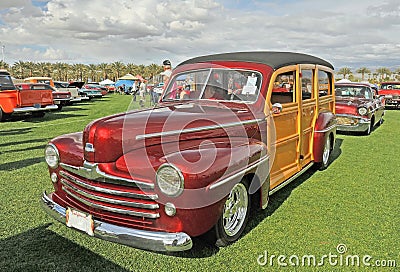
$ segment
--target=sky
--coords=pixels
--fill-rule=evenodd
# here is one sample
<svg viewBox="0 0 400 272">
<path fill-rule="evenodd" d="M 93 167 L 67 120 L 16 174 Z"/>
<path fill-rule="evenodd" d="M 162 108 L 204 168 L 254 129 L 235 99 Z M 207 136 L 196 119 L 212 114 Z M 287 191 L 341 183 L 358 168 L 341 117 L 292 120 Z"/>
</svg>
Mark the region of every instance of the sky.
<svg viewBox="0 0 400 272">
<path fill-rule="evenodd" d="M 382 67 L 396 69 L 400 67 L 400 0 L 359 0 L 355 1 L 343 0 L 328 1 L 312 0 L 273 0 L 269 1 L 253 0 L 112 0 L 0 0 L 0 44 L 2 48 L 2 59 L 11 65 L 18 61 L 79 63 L 92 64 L 118 62 L 148 65 L 154 63 L 161 64 L 164 59 L 170 59 L 173 66 L 189 58 L 208 54 L 239 51 L 285 51 L 305 53 L 320 57 L 332 63 L 337 71 L 341 67 L 349 67 L 353 69 L 364 67 L 372 69 Z"/>
</svg>

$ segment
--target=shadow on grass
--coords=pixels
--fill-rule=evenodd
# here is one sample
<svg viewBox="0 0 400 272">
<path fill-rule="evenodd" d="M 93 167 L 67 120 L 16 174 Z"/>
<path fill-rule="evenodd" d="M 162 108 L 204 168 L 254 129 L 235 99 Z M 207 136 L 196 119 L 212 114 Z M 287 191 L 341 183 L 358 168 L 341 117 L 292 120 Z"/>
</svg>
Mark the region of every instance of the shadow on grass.
<svg viewBox="0 0 400 272">
<path fill-rule="evenodd" d="M 32 132 L 32 128 L 19 128 L 21 129 L 16 129 L 4 130 L 0 131 L 0 136 L 7 136 L 18 135 L 30 133 Z"/>
<path fill-rule="evenodd" d="M 35 158 L 31 158 L 17 161 L 13 162 L 5 163 L 0 164 L 0 171 L 7 171 L 12 170 L 21 169 L 28 166 L 39 163 L 44 162 L 44 158 L 42 157 L 37 157 Z"/>
<path fill-rule="evenodd" d="M 21 141 L 13 141 L 0 144 L 0 147 L 4 147 L 14 146 L 22 144 L 37 143 L 43 143 L 48 141 L 50 139 L 48 138 L 44 138 L 40 139 L 33 139 Z M 1 132 L 0 134 L 1 136 Z"/>
<path fill-rule="evenodd" d="M 244 231 L 242 237 L 248 233 L 265 219 L 273 214 L 289 197 L 294 189 L 295 189 L 312 176 L 319 170 L 312 166 L 310 169 L 294 180 L 271 196 L 267 207 L 264 211 L 260 208 L 252 210 L 247 226 Z M 219 248 L 206 242 L 205 235 L 193 238 L 193 247 L 191 250 L 183 252 L 173 253 L 173 255 L 185 258 L 205 258 L 216 254 L 219 250 Z M 342 153 L 341 146 L 344 139 L 336 138 L 335 145 L 330 157 L 329 165 L 330 164 L 335 161 Z"/>
<path fill-rule="evenodd" d="M 5 151 L 0 151 L 0 154 L 9 153 L 20 152 L 36 150 L 44 150 L 46 146 L 46 144 L 42 144 L 44 145 L 40 145 L 26 148 L 16 149 Z"/>
<path fill-rule="evenodd" d="M 3 271 L 117 271 L 126 272 L 127 270 L 113 263 L 99 255 L 94 253 L 89 250 L 66 239 L 47 229 L 50 223 L 30 230 L 15 236 L 0 240 L 0 266 Z"/>
</svg>

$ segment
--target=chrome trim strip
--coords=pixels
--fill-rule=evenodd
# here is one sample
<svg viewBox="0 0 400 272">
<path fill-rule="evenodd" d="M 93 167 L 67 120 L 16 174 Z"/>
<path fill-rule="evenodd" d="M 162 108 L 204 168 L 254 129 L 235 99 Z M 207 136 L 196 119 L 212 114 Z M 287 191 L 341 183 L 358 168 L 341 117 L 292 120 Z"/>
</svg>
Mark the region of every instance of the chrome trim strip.
<svg viewBox="0 0 400 272">
<path fill-rule="evenodd" d="M 97 163 L 92 164 L 85 161 L 83 167 L 72 166 L 60 162 L 60 166 L 64 169 L 75 174 L 85 178 L 102 182 L 108 183 L 115 184 L 138 187 L 142 189 L 154 189 L 154 184 L 139 181 L 110 175 L 100 170 Z"/>
<path fill-rule="evenodd" d="M 115 213 L 133 216 L 155 219 L 160 217 L 159 213 L 149 213 L 139 212 L 110 207 L 90 202 L 74 194 L 64 187 L 63 186 L 63 190 L 70 196 L 88 206 L 94 208 Z"/>
<path fill-rule="evenodd" d="M 276 187 L 274 189 L 270 190 L 269 195 L 271 195 L 285 186 L 290 183 L 298 177 L 304 173 L 310 168 L 312 167 L 314 163 L 312 162 L 310 163 L 300 171 L 288 179 L 287 180 Z"/>
<path fill-rule="evenodd" d="M 93 186 L 83 182 L 63 171 L 60 171 L 59 174 L 64 178 L 76 184 L 89 190 L 92 190 L 97 192 L 104 193 L 112 195 L 127 197 L 139 199 L 150 200 L 154 200 L 158 199 L 158 195 L 156 194 L 147 194 L 149 193 L 139 194 L 135 193 L 116 190 Z"/>
<path fill-rule="evenodd" d="M 236 126 L 240 126 L 245 125 L 258 123 L 266 120 L 264 119 L 251 119 L 253 120 L 248 120 L 239 122 L 235 122 L 231 123 L 221 124 L 191 128 L 180 130 L 175 130 L 163 132 L 152 133 L 148 134 L 138 135 L 136 136 L 136 140 L 140 140 L 157 137 L 164 137 L 169 136 L 178 135 L 186 133 L 190 133 L 204 131 L 217 129 L 222 128 L 228 128 Z"/>
<path fill-rule="evenodd" d="M 156 251 L 182 251 L 192 249 L 192 241 L 189 235 L 182 232 L 174 233 L 160 232 L 141 230 L 125 227 L 118 226 L 113 224 L 106 223 L 98 220 L 94 220 L 94 236 L 101 239 L 137 248 Z M 44 191 L 41 201 L 42 208 L 51 216 L 58 221 L 65 225 L 66 223 L 66 209 L 56 203 Z"/>
<path fill-rule="evenodd" d="M 352 115 L 348 114 L 336 114 L 337 117 L 342 117 L 352 119 L 357 119 L 364 122 L 370 122 L 370 120 L 366 118 L 359 116 Z"/>
<path fill-rule="evenodd" d="M 61 182 L 64 186 L 62 187 L 64 191 L 66 191 L 64 188 L 71 190 L 85 197 L 93 200 L 112 204 L 130 207 L 141 208 L 146 209 L 150 209 L 154 210 L 159 208 L 159 204 L 147 204 L 135 202 L 125 201 L 107 198 L 90 194 L 84 191 L 69 184 L 66 180 L 62 179 L 61 178 Z"/>
<path fill-rule="evenodd" d="M 218 181 L 210 186 L 210 190 L 214 189 L 231 181 L 234 179 L 243 175 L 250 170 L 254 169 L 255 168 L 269 160 L 270 156 L 269 155 L 260 159 L 252 165 L 247 168 L 242 170 L 237 173 L 233 174 L 233 175 L 223 179 L 223 180 Z"/>
<path fill-rule="evenodd" d="M 333 129 L 334 129 L 339 125 L 335 124 L 333 125 L 332 125 L 329 127 L 322 130 L 317 130 L 314 132 L 319 133 L 324 133 L 332 130 Z"/>
</svg>

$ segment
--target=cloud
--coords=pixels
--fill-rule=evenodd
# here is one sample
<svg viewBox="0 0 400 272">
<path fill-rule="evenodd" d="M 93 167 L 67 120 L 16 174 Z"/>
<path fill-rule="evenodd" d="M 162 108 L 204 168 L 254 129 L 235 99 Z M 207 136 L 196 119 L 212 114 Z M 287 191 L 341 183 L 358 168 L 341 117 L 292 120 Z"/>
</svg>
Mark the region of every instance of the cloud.
<svg viewBox="0 0 400 272">
<path fill-rule="evenodd" d="M 337 66 L 352 65 L 374 66 L 397 65 L 394 60 L 399 58 L 399 46 L 400 6 L 396 0 L 388 0 L 377 4 L 376 0 L 352 1 L 337 0 L 334 5 L 328 6 L 327 2 L 314 0 L 302 1 L 285 0 L 277 1 L 183 0 L 179 1 L 165 0 L 161 1 L 153 0 L 140 1 L 136 0 L 97 0 L 93 1 L 63 0 L 36 1 L 33 5 L 29 0 L 7 1 L 3 0 L 0 5 L 1 9 L 0 16 L 2 42 L 6 44 L 6 60 L 20 60 L 29 56 L 31 61 L 41 61 L 44 56 L 50 60 L 65 62 L 96 63 L 120 61 L 141 64 L 159 63 L 166 58 L 171 59 L 175 64 L 187 58 L 206 54 L 232 51 L 271 50 L 303 52 L 323 57 Z M 31 55 L 23 53 L 32 50 Z"/>
</svg>

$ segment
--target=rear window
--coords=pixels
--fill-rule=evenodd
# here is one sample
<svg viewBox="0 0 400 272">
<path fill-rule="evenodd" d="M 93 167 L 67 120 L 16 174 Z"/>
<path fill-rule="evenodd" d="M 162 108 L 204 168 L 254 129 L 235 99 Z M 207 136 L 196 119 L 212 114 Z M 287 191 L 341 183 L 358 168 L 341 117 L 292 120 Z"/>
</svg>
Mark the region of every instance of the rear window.
<svg viewBox="0 0 400 272">
<path fill-rule="evenodd" d="M 7 75 L 0 75 L 0 90 L 14 90 L 16 89 L 12 81 L 12 80 L 11 76 Z"/>
</svg>

